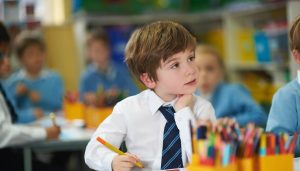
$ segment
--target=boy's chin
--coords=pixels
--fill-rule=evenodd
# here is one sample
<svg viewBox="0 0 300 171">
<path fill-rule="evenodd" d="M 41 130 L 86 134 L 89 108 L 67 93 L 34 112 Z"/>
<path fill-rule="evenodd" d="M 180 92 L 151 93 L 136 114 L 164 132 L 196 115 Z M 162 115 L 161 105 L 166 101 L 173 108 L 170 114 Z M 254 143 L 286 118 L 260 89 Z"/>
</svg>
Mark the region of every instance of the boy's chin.
<svg viewBox="0 0 300 171">
<path fill-rule="evenodd" d="M 196 90 L 196 88 L 194 89 L 188 90 L 184 90 L 177 93 L 177 95 L 180 94 L 194 94 Z"/>
</svg>

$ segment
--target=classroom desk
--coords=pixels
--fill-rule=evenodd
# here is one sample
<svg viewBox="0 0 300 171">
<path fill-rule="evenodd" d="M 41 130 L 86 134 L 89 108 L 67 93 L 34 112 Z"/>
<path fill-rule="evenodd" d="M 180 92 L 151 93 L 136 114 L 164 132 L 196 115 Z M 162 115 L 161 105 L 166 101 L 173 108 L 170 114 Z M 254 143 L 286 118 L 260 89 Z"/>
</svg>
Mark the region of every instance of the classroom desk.
<svg viewBox="0 0 300 171">
<path fill-rule="evenodd" d="M 61 125 L 61 132 L 60 136 L 58 140 L 46 141 L 31 143 L 19 146 L 17 146 L 17 148 L 21 148 L 23 150 L 24 160 L 24 170 L 27 171 L 31 171 L 32 169 L 32 153 L 33 151 L 38 152 L 47 152 L 66 151 L 70 151 L 74 150 L 75 151 L 84 150 L 92 134 L 95 130 L 93 129 L 84 129 L 73 123 L 72 124 L 68 123 L 62 118 L 58 118 L 57 121 L 58 125 Z M 53 123 L 48 119 L 44 119 L 46 120 L 39 121 L 39 123 L 34 123 L 37 125 L 50 126 L 48 125 Z"/>
</svg>

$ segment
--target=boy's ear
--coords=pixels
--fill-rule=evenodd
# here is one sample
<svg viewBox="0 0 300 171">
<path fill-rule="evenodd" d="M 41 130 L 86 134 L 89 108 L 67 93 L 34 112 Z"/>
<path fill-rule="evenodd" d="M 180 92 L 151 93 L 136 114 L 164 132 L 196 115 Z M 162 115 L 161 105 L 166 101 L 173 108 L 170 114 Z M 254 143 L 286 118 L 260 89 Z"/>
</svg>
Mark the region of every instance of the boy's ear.
<svg viewBox="0 0 300 171">
<path fill-rule="evenodd" d="M 144 85 L 150 89 L 154 89 L 156 85 L 156 82 L 151 79 L 147 73 L 144 73 L 140 75 L 140 79 L 144 84 Z"/>
<path fill-rule="evenodd" d="M 296 62 L 296 63 L 300 65 L 300 52 L 298 50 L 294 49 L 292 50 L 292 54 Z"/>
</svg>

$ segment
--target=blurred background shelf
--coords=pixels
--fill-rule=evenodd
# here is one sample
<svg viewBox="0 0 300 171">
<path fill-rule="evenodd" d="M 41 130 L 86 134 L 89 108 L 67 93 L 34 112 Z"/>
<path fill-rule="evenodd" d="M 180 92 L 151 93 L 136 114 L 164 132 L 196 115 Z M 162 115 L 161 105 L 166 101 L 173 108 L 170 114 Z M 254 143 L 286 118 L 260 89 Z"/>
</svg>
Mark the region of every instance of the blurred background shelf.
<svg viewBox="0 0 300 171">
<path fill-rule="evenodd" d="M 257 86 L 257 82 L 265 84 L 274 91 L 295 77 L 296 66 L 290 57 L 288 45 L 288 26 L 300 12 L 300 1 L 276 0 L 175 0 L 154 0 L 150 1 L 140 0 L 107 0 L 103 1 L 95 0 L 67 0 L 61 1 L 45 0 L 2 0 L 0 8 L 0 17 L 9 25 L 16 21 L 22 28 L 26 27 L 33 29 L 39 26 L 44 33 L 47 45 L 56 48 L 49 48 L 48 53 L 49 58 L 48 67 L 55 69 L 61 73 L 64 79 L 67 90 L 76 90 L 80 74 L 85 69 L 85 45 L 86 33 L 93 28 L 102 27 L 106 29 L 109 35 L 111 42 L 113 60 L 123 64 L 124 48 L 130 35 L 135 28 L 150 22 L 160 20 L 171 20 L 179 22 L 188 28 L 197 38 L 199 43 L 203 43 L 211 45 L 218 49 L 224 58 L 227 70 L 227 77 L 229 81 L 241 83 L 247 86 L 254 96 L 265 93 L 265 89 Z M 21 16 L 17 19 L 8 15 L 17 9 L 21 9 L 16 16 Z M 264 99 L 255 99 L 259 102 L 271 102 L 271 95 Z M 33 14 L 27 11 L 32 8 L 32 3 L 35 10 Z M 61 65 L 72 62 L 72 66 Z M 37 21 L 30 25 L 28 21 Z M 12 1 L 17 5 L 10 6 Z"/>
<path fill-rule="evenodd" d="M 112 30 L 123 30 L 123 34 L 130 34 L 134 28 L 146 23 L 159 20 L 173 20 L 183 24 L 197 37 L 199 42 L 209 44 L 217 48 L 221 53 L 224 58 L 227 69 L 227 77 L 230 81 L 242 83 L 247 86 L 252 93 L 261 94 L 265 93 L 265 88 L 261 88 L 253 85 L 258 82 L 264 82 L 275 91 L 290 79 L 288 39 L 287 35 L 288 29 L 288 21 L 289 1 L 264 2 L 260 1 L 231 1 L 218 3 L 210 1 L 201 2 L 191 1 L 176 1 L 174 6 L 161 8 L 166 10 L 157 9 L 152 6 L 144 7 L 144 10 L 137 10 L 135 13 L 129 10 L 127 13 L 123 11 L 119 13 L 108 13 L 105 11 L 88 11 L 88 7 L 84 12 L 81 11 L 76 13 L 73 18 L 75 22 L 80 23 L 78 26 L 87 30 L 100 26 Z M 259 102 L 271 102 L 271 95 L 266 99 L 255 99 Z M 248 77 L 250 72 L 253 82 L 246 81 L 242 78 Z M 125 41 L 120 41 L 116 47 L 125 46 Z M 124 31 L 124 26 L 131 31 Z M 205 7 L 204 3 L 208 3 Z"/>
</svg>

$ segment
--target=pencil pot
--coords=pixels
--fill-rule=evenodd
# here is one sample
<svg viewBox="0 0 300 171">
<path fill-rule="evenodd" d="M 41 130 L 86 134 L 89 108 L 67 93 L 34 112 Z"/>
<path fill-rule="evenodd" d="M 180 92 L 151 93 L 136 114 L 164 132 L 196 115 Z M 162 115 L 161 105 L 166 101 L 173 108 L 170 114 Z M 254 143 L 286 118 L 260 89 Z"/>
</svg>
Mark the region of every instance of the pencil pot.
<svg viewBox="0 0 300 171">
<path fill-rule="evenodd" d="M 238 171 L 237 166 L 237 164 L 236 163 L 230 164 L 227 166 L 206 166 L 200 165 L 199 159 L 198 155 L 194 154 L 193 153 L 192 159 L 192 163 L 187 167 L 187 171 Z"/>
<path fill-rule="evenodd" d="M 102 108 L 90 107 L 86 107 L 85 110 L 85 114 L 86 126 L 89 128 L 97 128 L 101 122 L 102 122 L 112 113 L 112 109 L 114 108 L 108 107 Z"/>
<path fill-rule="evenodd" d="M 255 158 L 240 158 L 242 159 L 238 159 L 237 162 L 238 167 L 238 171 L 256 171 L 258 170 L 254 167 L 257 165 L 257 159 Z"/>
<path fill-rule="evenodd" d="M 259 158 L 259 171 L 293 171 L 293 155 L 289 154 L 285 154 L 281 155 L 274 155 L 262 157 Z"/>
<path fill-rule="evenodd" d="M 70 120 L 79 119 L 84 119 L 84 105 L 82 103 L 78 102 L 72 102 L 64 101 L 63 108 L 64 114 L 66 118 L 66 119 Z"/>
</svg>

